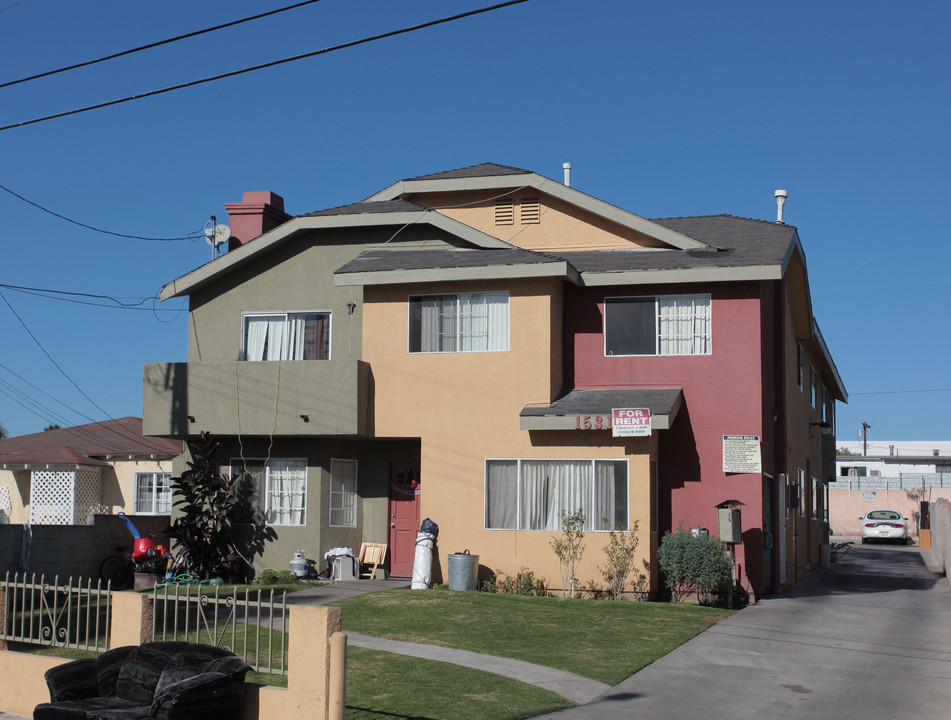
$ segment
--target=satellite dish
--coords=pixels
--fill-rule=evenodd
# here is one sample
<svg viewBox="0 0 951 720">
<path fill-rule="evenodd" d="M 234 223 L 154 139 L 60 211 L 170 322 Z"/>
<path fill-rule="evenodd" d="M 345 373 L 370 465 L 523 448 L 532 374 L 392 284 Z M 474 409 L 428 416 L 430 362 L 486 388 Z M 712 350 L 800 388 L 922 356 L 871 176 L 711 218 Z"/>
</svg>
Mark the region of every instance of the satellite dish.
<svg viewBox="0 0 951 720">
<path fill-rule="evenodd" d="M 217 248 L 224 243 L 230 238 L 231 234 L 230 228 L 225 225 L 219 225 L 215 224 L 206 228 L 205 230 L 206 240 L 213 248 Z"/>
</svg>

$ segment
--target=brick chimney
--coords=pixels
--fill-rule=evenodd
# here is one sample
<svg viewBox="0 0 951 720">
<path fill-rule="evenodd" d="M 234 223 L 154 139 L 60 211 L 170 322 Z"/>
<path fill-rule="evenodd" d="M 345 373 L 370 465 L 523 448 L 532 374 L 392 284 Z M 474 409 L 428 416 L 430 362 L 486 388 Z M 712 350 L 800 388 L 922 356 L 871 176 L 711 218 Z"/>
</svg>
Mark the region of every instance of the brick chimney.
<svg viewBox="0 0 951 720">
<path fill-rule="evenodd" d="M 231 236 L 229 240 L 229 251 L 252 240 L 291 219 L 291 216 L 284 212 L 284 199 L 279 195 L 269 191 L 243 192 L 242 203 L 226 203 L 225 208 L 228 213 Z"/>
</svg>

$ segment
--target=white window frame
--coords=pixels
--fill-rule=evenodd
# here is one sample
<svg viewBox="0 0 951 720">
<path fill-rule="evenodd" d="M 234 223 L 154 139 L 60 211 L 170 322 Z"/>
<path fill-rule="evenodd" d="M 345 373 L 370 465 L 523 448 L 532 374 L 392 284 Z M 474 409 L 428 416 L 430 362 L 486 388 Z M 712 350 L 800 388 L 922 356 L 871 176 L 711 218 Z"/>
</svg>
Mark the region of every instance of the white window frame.
<svg viewBox="0 0 951 720">
<path fill-rule="evenodd" d="M 278 526 L 301 527 L 307 525 L 307 491 L 309 470 L 306 458 L 290 457 L 286 458 L 231 458 L 232 478 L 243 472 L 249 473 L 255 489 L 254 504 L 263 514 L 267 525 Z M 303 471 L 300 488 L 282 490 L 273 488 L 272 475 L 276 470 L 285 468 L 289 471 Z M 299 521 L 280 521 L 280 515 L 300 513 Z M 300 497 L 300 508 L 294 508 L 292 502 L 295 497 Z M 298 468 L 291 468 L 292 463 Z M 282 502 L 275 502 L 276 498 Z"/>
<path fill-rule="evenodd" d="M 357 527 L 357 481 L 358 464 L 356 460 L 346 459 L 330 459 L 330 476 L 329 523 L 330 527 Z M 352 467 L 347 478 L 342 470 L 346 466 Z"/>
<path fill-rule="evenodd" d="M 133 503 L 135 514 L 148 515 L 170 515 L 172 510 L 171 472 L 154 471 L 152 472 L 136 472 L 134 480 L 135 484 Z M 150 509 L 143 509 L 139 499 L 147 500 Z M 167 497 L 167 502 L 160 502 L 163 488 Z M 164 481 L 164 488 L 159 487 L 160 481 Z M 147 488 L 143 487 L 144 482 L 149 484 Z"/>
<path fill-rule="evenodd" d="M 332 328 L 333 318 L 331 310 L 296 310 L 294 311 L 258 311 L 242 313 L 241 322 L 241 359 L 248 362 L 248 321 L 253 318 L 270 317 L 278 318 L 283 317 L 285 324 L 292 318 L 305 315 L 321 315 L 326 317 L 326 357 L 309 359 L 307 361 L 331 360 L 332 344 Z M 277 359 L 288 362 L 289 358 L 288 344 L 289 334 L 285 331 L 282 335 L 282 345 L 279 358 L 265 358 L 259 361 L 273 361 Z"/>
<path fill-rule="evenodd" d="M 476 352 L 506 352 L 510 350 L 511 298 L 509 291 L 487 291 L 483 292 L 425 294 L 408 296 L 408 316 L 407 349 L 409 354 L 417 355 L 424 354 L 471 353 Z M 426 300 L 447 300 L 455 298 L 455 310 L 451 323 L 454 327 L 453 331 L 437 332 L 437 337 L 450 336 L 454 337 L 453 349 L 423 349 L 422 321 L 414 318 L 416 304 Z M 504 298 L 504 316 L 493 320 L 489 314 L 488 305 L 485 305 L 485 347 L 458 349 L 466 342 L 466 332 L 460 319 L 466 315 L 462 305 L 467 301 L 472 302 L 477 299 L 484 304 L 491 297 Z M 418 328 L 420 337 L 416 338 Z M 473 336 L 470 332 L 470 342 Z M 421 349 L 414 349 L 417 345 Z"/>
<path fill-rule="evenodd" d="M 485 530 L 498 531 L 542 532 L 561 532 L 561 517 L 549 517 L 549 528 L 521 528 L 523 504 L 523 476 L 522 471 L 523 463 L 591 463 L 592 478 L 596 477 L 596 467 L 598 463 L 622 464 L 624 468 L 623 488 L 624 492 L 624 499 L 621 507 L 615 507 L 615 516 L 620 508 L 625 518 L 620 529 L 608 522 L 611 527 L 604 527 L 601 518 L 588 517 L 587 509 L 594 505 L 596 501 L 595 495 L 596 489 L 595 483 L 591 482 L 591 494 L 587 500 L 585 532 L 609 532 L 613 531 L 626 532 L 630 531 L 630 462 L 624 458 L 486 458 L 484 466 L 483 518 Z M 515 487 L 516 491 L 515 527 L 494 527 L 489 524 L 490 505 L 489 488 L 490 482 L 489 471 L 490 463 L 516 463 Z M 618 487 L 615 483 L 614 494 L 617 495 Z M 566 508 L 571 513 L 578 508 Z"/>
<path fill-rule="evenodd" d="M 661 357 L 684 356 L 707 356 L 712 354 L 712 295 L 700 294 L 628 296 L 613 296 L 604 298 L 602 330 L 604 357 Z M 654 301 L 654 353 L 609 353 L 609 324 L 608 309 L 611 304 L 627 301 L 650 301 Z M 693 330 L 691 334 L 693 349 L 689 352 L 662 352 L 662 346 L 665 341 L 665 335 L 662 326 L 662 303 L 672 303 L 689 299 L 694 307 L 690 319 L 693 324 Z M 701 336 L 697 331 L 697 322 L 705 329 Z M 697 351 L 697 344 L 704 346 L 703 351 Z M 673 340 L 677 337 L 672 335 Z"/>
<path fill-rule="evenodd" d="M 798 493 L 798 512 L 800 517 L 805 517 L 806 513 L 805 504 L 806 474 L 804 470 L 798 469 L 797 483 Z"/>
</svg>

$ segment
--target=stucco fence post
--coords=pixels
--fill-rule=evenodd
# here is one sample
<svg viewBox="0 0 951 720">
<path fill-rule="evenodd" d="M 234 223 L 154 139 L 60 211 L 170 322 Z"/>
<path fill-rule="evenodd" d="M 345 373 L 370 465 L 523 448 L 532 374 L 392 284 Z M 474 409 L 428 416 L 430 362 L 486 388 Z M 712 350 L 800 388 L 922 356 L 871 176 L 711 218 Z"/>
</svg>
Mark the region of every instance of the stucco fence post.
<svg viewBox="0 0 951 720">
<path fill-rule="evenodd" d="M 344 704 L 344 669 L 339 665 L 346 662 L 346 639 L 342 632 L 342 612 L 340 608 L 293 606 L 288 618 L 288 665 L 287 688 L 246 684 L 242 720 L 284 720 L 288 718 L 305 717 L 309 720 L 332 720 L 341 717 Z M 31 717 L 36 705 L 50 700 L 44 677 L 46 670 L 68 661 L 64 659 L 0 650 L 0 711 Z M 153 608 L 150 595 L 130 592 L 118 592 L 113 594 L 110 648 L 151 641 Z"/>
</svg>

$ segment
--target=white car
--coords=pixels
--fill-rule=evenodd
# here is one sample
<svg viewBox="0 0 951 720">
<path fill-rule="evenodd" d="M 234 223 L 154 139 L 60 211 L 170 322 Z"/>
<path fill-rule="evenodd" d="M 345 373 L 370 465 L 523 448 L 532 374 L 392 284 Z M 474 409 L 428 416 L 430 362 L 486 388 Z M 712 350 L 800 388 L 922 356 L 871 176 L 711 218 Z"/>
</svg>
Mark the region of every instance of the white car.
<svg viewBox="0 0 951 720">
<path fill-rule="evenodd" d="M 872 540 L 893 540 L 903 544 L 907 542 L 907 528 L 908 522 L 899 511 L 888 509 L 875 509 L 867 512 L 864 516 L 860 518 L 861 524 L 862 543 L 864 544 Z"/>
</svg>

